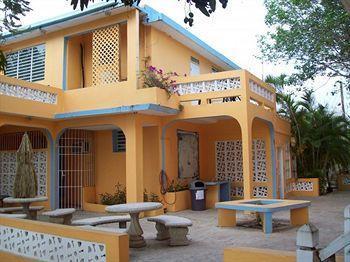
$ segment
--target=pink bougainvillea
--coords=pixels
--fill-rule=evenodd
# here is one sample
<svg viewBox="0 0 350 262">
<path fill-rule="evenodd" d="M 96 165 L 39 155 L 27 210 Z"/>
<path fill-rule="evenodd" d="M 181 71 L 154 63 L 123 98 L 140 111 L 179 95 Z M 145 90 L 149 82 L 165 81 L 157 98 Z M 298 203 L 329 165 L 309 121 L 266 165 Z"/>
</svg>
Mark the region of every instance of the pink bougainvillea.
<svg viewBox="0 0 350 262">
<path fill-rule="evenodd" d="M 143 86 L 144 88 L 157 87 L 166 90 L 169 96 L 173 94 L 177 94 L 177 87 L 176 82 L 173 78 L 178 76 L 179 75 L 175 72 L 170 72 L 164 73 L 164 71 L 153 66 L 148 66 L 142 73 Z"/>
</svg>

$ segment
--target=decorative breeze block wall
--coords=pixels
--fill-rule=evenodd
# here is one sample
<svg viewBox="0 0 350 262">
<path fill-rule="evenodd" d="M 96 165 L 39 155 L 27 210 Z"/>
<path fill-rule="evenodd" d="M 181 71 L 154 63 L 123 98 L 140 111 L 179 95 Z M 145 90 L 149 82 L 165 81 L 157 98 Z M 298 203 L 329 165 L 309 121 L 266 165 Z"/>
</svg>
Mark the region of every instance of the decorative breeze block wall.
<svg viewBox="0 0 350 262">
<path fill-rule="evenodd" d="M 16 152 L 12 151 L 0 151 L 0 195 L 6 195 L 13 196 L 13 189 L 16 172 L 17 165 L 16 158 Z M 42 196 L 46 196 L 47 192 L 46 184 L 47 174 L 47 150 L 41 150 L 39 151 L 34 151 L 33 156 L 33 161 L 35 172 L 37 176 L 38 180 L 38 195 Z"/>
<path fill-rule="evenodd" d="M 93 32 L 92 47 L 92 85 L 95 86 L 109 84 L 119 82 L 120 77 L 119 68 L 120 68 L 119 63 L 119 25 L 112 26 L 96 30 Z"/>
<path fill-rule="evenodd" d="M 266 149 L 265 140 L 255 139 L 253 141 L 253 171 L 254 169 L 253 178 L 253 182 L 267 182 L 268 180 L 267 176 L 266 163 Z"/>
<path fill-rule="evenodd" d="M 191 94 L 203 93 L 208 92 L 224 91 L 233 89 L 237 89 L 241 87 L 240 78 L 238 77 L 233 77 L 235 78 L 219 79 L 220 80 L 203 81 L 187 83 L 179 84 L 177 85 L 178 91 L 180 95 Z"/>
<path fill-rule="evenodd" d="M 61 262 L 68 261 L 106 261 L 106 248 L 105 244 L 86 241 L 37 232 L 11 227 L 0 225 L 0 250 L 6 252 L 33 259 L 43 261 L 57 261 Z"/>
<path fill-rule="evenodd" d="M 6 83 L 0 82 L 0 95 L 3 95 L 15 97 L 23 99 L 35 101 L 50 104 L 57 104 L 57 94 L 29 88 L 17 85 L 14 85 Z"/>
<path fill-rule="evenodd" d="M 243 183 L 243 168 L 242 145 L 242 140 L 229 140 L 225 141 L 215 141 L 216 159 L 216 180 L 221 181 L 227 181 L 231 182 L 231 198 L 236 197 L 243 197 L 243 187 L 238 185 Z M 264 140 L 254 139 L 253 142 L 253 164 L 254 168 L 253 179 L 254 182 L 268 182 L 266 167 L 266 146 Z M 256 197 L 268 197 L 268 187 L 257 187 L 253 189 Z"/>
</svg>

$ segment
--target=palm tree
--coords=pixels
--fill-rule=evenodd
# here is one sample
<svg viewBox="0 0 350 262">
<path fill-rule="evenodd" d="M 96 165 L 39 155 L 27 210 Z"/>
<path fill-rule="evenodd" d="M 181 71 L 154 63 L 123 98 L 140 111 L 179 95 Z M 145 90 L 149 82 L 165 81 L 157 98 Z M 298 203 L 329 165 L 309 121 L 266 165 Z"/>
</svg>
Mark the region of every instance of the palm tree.
<svg viewBox="0 0 350 262">
<path fill-rule="evenodd" d="M 298 169 L 298 176 L 304 177 L 317 176 L 329 183 L 328 171 L 332 168 L 338 167 L 346 169 L 350 163 L 350 135 L 348 127 L 349 123 L 348 119 L 329 111 L 326 106 L 316 103 L 314 96 L 312 91 L 305 91 L 300 101 L 295 101 L 290 95 L 280 94 L 280 108 L 279 113 L 285 117 L 289 118 L 291 122 L 292 134 L 296 139 L 296 144 L 292 151 L 296 157 Z"/>
</svg>

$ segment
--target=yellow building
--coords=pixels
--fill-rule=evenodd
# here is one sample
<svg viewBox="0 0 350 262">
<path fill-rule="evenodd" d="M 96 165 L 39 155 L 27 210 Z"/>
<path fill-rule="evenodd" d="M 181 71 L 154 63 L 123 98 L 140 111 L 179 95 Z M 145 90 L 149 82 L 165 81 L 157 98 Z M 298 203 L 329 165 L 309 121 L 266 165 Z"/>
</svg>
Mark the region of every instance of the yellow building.
<svg viewBox="0 0 350 262">
<path fill-rule="evenodd" d="M 117 6 L 114 2 L 97 5 L 83 12 L 78 12 L 33 25 L 16 35 L 7 35 L 2 48 L 8 60 L 6 74 L 0 78 L 0 195 L 11 195 L 16 164 L 15 152 L 19 145 L 23 132 L 27 131 L 31 139 L 35 153 L 34 161 L 39 180 L 39 194 L 49 196 L 46 206 L 50 208 L 65 207 L 83 208 L 83 187 L 89 188 L 91 201 L 98 203 L 101 192 L 113 193 L 118 182 L 126 187 L 128 202 L 143 201 L 143 190 L 161 195 L 161 185 L 174 180 L 186 183 L 198 178 L 205 181 L 229 181 L 231 186 L 231 197 L 251 197 L 282 198 L 288 193 L 287 181 L 292 177 L 289 149 L 290 139 L 290 123 L 276 115 L 276 94 L 273 88 L 237 65 L 167 17 L 149 7 L 131 7 Z M 176 71 L 180 76 L 175 79 L 179 95 L 169 97 L 166 91 L 157 87 L 144 88 L 139 74 L 150 65 L 169 71 Z"/>
</svg>

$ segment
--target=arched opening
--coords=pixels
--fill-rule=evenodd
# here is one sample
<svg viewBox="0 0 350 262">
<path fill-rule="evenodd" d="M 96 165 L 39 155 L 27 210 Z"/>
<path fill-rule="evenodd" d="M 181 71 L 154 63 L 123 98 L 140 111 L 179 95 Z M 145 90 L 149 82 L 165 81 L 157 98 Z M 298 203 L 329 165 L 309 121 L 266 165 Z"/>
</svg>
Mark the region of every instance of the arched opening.
<svg viewBox="0 0 350 262">
<path fill-rule="evenodd" d="M 57 168 L 58 186 L 58 206 L 61 208 L 70 208 L 83 209 L 84 201 L 84 190 L 89 189 L 89 201 L 93 204 L 100 203 L 100 195 L 106 193 L 113 194 L 115 189 L 115 185 L 119 183 L 123 187 L 125 187 L 125 160 L 126 142 L 124 133 L 121 129 L 112 125 L 106 125 L 102 126 L 95 126 L 72 128 L 65 129 L 58 138 L 57 144 L 58 164 Z"/>
<path fill-rule="evenodd" d="M 218 116 L 213 117 L 179 120 L 169 123 L 163 130 L 163 169 L 166 173 L 168 181 L 176 180 L 183 184 L 189 183 L 196 179 L 199 179 L 208 182 L 227 182 L 228 188 L 224 189 L 223 195 L 227 197 L 213 199 L 208 207 L 213 207 L 215 202 L 239 198 L 243 197 L 243 170 L 242 147 L 242 140 L 241 127 L 237 120 L 230 116 Z"/>
<path fill-rule="evenodd" d="M 49 149 L 50 145 L 46 136 L 46 130 L 33 127 L 26 127 L 9 125 L 0 126 L 0 195 L 4 197 L 13 195 L 13 189 L 16 172 L 17 163 L 16 158 L 16 153 L 20 145 L 23 136 L 25 132 L 27 133 L 31 142 L 33 150 L 33 162 L 38 181 L 38 195 L 43 196 L 49 196 L 50 166 L 50 160 L 51 154 Z"/>
</svg>

